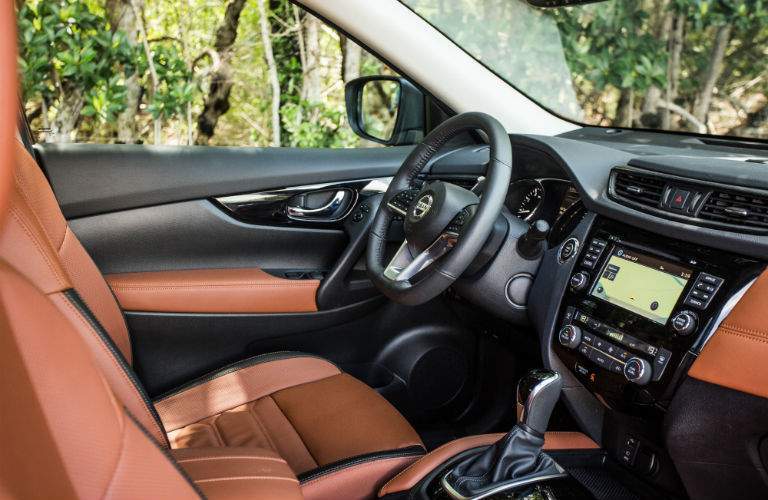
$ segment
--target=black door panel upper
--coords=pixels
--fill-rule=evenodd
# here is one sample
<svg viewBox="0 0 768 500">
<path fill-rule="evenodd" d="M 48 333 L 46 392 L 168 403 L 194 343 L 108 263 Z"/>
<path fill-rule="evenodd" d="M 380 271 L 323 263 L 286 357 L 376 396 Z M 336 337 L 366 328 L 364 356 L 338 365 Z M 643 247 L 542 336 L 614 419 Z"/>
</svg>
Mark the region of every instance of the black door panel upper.
<svg viewBox="0 0 768 500">
<path fill-rule="evenodd" d="M 332 229 L 289 228 L 253 225 L 237 221 L 207 200 L 197 200 L 109 213 L 71 220 L 70 225 L 103 274 L 145 271 L 159 271 L 185 269 L 254 267 L 271 270 L 330 270 L 346 245 L 347 237 L 343 231 Z"/>
<path fill-rule="evenodd" d="M 53 187 L 66 219 L 102 213 L 167 203 L 316 183 L 391 176 L 403 162 L 412 147 L 332 149 L 277 148 L 180 147 L 168 146 L 60 144 L 37 145 L 37 151 Z"/>
</svg>

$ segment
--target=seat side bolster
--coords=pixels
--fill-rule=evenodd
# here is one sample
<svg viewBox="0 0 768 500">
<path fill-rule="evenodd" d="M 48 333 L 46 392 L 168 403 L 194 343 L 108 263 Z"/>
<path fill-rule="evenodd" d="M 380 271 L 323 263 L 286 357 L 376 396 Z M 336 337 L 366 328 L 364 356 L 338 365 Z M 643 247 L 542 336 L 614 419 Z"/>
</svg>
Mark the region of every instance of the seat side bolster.
<svg viewBox="0 0 768 500">
<path fill-rule="evenodd" d="M 285 353 L 285 357 L 271 355 L 267 357 L 259 356 L 235 365 L 235 370 L 231 367 L 224 368 L 156 401 L 155 405 L 167 433 L 284 389 L 334 376 L 341 373 L 338 367 L 329 361 L 310 355 L 298 353 Z"/>
</svg>

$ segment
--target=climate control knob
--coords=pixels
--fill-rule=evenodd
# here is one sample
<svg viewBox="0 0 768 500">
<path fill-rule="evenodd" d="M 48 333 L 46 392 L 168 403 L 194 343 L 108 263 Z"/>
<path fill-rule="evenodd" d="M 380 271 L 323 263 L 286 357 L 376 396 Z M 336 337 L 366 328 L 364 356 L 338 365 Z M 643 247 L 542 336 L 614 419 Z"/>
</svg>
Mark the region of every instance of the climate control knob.
<svg viewBox="0 0 768 500">
<path fill-rule="evenodd" d="M 698 321 L 696 314 L 690 311 L 681 311 L 672 318 L 671 325 L 673 330 L 679 335 L 686 336 L 694 332 L 696 329 Z"/>
<path fill-rule="evenodd" d="M 586 272 L 582 271 L 571 276 L 570 281 L 570 287 L 575 291 L 581 291 L 585 289 L 588 285 L 589 280 L 589 276 Z"/>
<path fill-rule="evenodd" d="M 578 326 L 572 325 L 565 325 L 559 332 L 558 337 L 560 344 L 567 348 L 574 349 L 581 343 L 581 336 L 582 338 L 581 330 Z"/>
<path fill-rule="evenodd" d="M 651 371 L 652 369 L 650 363 L 644 359 L 637 357 L 631 357 L 625 364 L 623 372 L 626 379 L 631 382 L 638 385 L 646 385 L 651 379 L 652 375 Z"/>
</svg>

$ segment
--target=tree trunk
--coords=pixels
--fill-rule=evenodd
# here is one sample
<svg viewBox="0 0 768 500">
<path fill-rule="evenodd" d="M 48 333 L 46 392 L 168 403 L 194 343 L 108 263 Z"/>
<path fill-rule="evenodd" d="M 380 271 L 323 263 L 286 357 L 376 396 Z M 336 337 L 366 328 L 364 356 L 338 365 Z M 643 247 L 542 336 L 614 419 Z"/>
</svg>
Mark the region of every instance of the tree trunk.
<svg viewBox="0 0 768 500">
<path fill-rule="evenodd" d="M 340 35 L 340 46 L 342 57 L 342 64 L 341 71 L 342 81 L 346 83 L 360 76 L 362 53 L 362 48 L 354 42 L 345 36 Z"/>
<path fill-rule="evenodd" d="M 131 75 L 126 77 L 124 84 L 126 89 L 125 104 L 125 109 L 118 115 L 116 124 L 117 128 L 117 141 L 121 143 L 137 143 L 137 132 L 136 117 L 139 112 L 141 93 L 141 86 L 138 74 L 135 72 Z M 107 0 L 105 7 L 111 27 L 113 33 L 119 30 L 124 33 L 129 44 L 136 46 L 138 42 L 139 26 L 130 0 Z M 144 5 L 143 0 L 133 0 L 139 12 L 143 12 Z"/>
<path fill-rule="evenodd" d="M 51 124 L 50 132 L 46 134 L 46 142 L 68 143 L 73 140 L 72 133 L 77 127 L 85 101 L 81 89 L 75 88 L 70 89 L 63 89 L 60 100 L 56 108 L 56 115 Z"/>
<path fill-rule="evenodd" d="M 230 108 L 229 98 L 233 84 L 231 67 L 230 63 L 233 53 L 233 46 L 235 42 L 240 19 L 240 15 L 247 0 L 231 0 L 227 6 L 222 24 L 217 28 L 214 50 L 218 53 L 220 62 L 217 70 L 212 73 L 209 91 L 204 101 L 204 108 L 198 119 L 198 129 L 197 144 L 208 144 L 215 131 L 216 126 L 221 116 L 225 114 Z"/>
<path fill-rule="evenodd" d="M 279 82 L 278 73 L 271 42 L 271 28 L 268 21 L 268 13 L 263 0 L 258 0 L 259 16 L 259 20 L 264 53 L 267 65 L 272 94 L 271 117 L 272 138 L 271 145 L 278 148 L 281 144 L 281 131 L 280 108 L 281 91 Z"/>
<path fill-rule="evenodd" d="M 302 99 L 310 103 L 314 103 L 321 102 L 322 98 L 321 58 L 320 39 L 320 33 L 321 21 L 313 15 L 307 13 L 304 18 L 303 35 L 305 50 L 306 64 L 303 70 Z"/>
<path fill-rule="evenodd" d="M 633 120 L 634 94 L 632 89 L 626 89 L 621 89 L 619 102 L 617 107 L 616 118 L 614 125 L 620 127 L 631 127 Z"/>
<path fill-rule="evenodd" d="M 702 85 L 698 93 L 694 103 L 693 115 L 701 122 L 706 123 L 711 103 L 713 91 L 718 80 L 722 73 L 724 66 L 724 57 L 729 42 L 732 29 L 732 25 L 728 23 L 718 27 L 713 47 L 710 56 L 709 62 L 703 76 L 700 81 Z"/>
<path fill-rule="evenodd" d="M 667 71 L 666 101 L 672 104 L 677 97 L 681 70 L 681 58 L 684 41 L 684 32 L 686 17 L 683 13 L 678 13 L 674 17 L 670 30 L 670 34 L 668 44 L 669 55 Z M 671 126 L 671 114 L 669 109 L 666 109 L 662 116 L 662 128 L 669 130 Z"/>
</svg>

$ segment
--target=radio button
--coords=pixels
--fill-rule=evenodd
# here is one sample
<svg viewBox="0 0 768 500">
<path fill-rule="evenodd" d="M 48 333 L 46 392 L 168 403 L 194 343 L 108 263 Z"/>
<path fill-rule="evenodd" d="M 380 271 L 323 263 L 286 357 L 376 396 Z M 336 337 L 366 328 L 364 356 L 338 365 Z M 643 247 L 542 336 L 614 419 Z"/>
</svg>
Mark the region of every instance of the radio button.
<svg viewBox="0 0 768 500">
<path fill-rule="evenodd" d="M 723 279 L 706 273 L 701 273 L 699 276 L 699 281 L 712 285 L 716 287 L 720 285 L 723 281 Z"/>
<path fill-rule="evenodd" d="M 692 296 L 706 302 L 710 299 L 711 295 L 710 294 L 697 289 L 695 289 L 691 291 L 691 296 Z"/>
<path fill-rule="evenodd" d="M 712 285 L 702 282 L 698 282 L 695 287 L 698 290 L 711 294 L 715 292 L 715 287 Z"/>
<path fill-rule="evenodd" d="M 685 304 L 699 309 L 703 309 L 705 308 L 705 304 L 703 301 L 689 295 L 685 302 Z"/>
<path fill-rule="evenodd" d="M 674 316 L 671 322 L 672 329 L 679 335 L 686 336 L 692 333 L 696 330 L 698 319 L 694 312 L 687 311 L 682 311 Z"/>
<path fill-rule="evenodd" d="M 591 354 L 593 350 L 593 348 L 588 345 L 582 342 L 577 351 L 586 357 L 591 359 Z"/>
<path fill-rule="evenodd" d="M 570 279 L 570 285 L 573 290 L 578 291 L 584 290 L 588 286 L 589 280 L 589 274 L 583 271 L 574 274 Z"/>
</svg>

